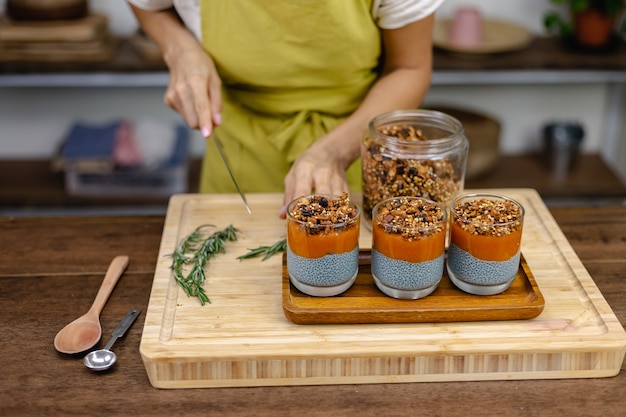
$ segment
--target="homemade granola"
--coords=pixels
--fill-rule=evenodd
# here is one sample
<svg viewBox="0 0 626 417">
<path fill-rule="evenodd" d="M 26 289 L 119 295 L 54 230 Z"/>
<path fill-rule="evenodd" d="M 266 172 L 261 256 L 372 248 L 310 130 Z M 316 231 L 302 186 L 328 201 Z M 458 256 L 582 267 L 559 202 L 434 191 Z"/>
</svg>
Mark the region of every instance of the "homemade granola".
<svg viewBox="0 0 626 417">
<path fill-rule="evenodd" d="M 364 149 L 362 157 L 363 181 L 363 206 L 364 214 L 370 219 L 372 209 L 377 203 L 389 198 L 399 196 L 413 196 L 426 198 L 438 202 L 446 204 L 458 193 L 462 186 L 461 177 L 455 170 L 454 163 L 447 157 L 432 159 L 402 158 L 391 154 L 385 145 L 377 142 L 367 135 L 363 141 Z M 379 133 L 406 141 L 414 141 L 419 142 L 428 140 L 419 129 L 409 125 L 394 125 L 378 128 Z"/>
<path fill-rule="evenodd" d="M 347 228 L 356 227 L 354 220 L 358 215 L 358 209 L 350 201 L 347 193 L 344 193 L 336 199 L 330 198 L 326 196 L 316 195 L 299 198 L 290 209 L 290 216 L 294 219 L 302 222 L 306 230 L 307 234 L 312 235 L 331 230 L 342 230 L 337 225 Z"/>
<path fill-rule="evenodd" d="M 425 141 L 429 139 L 422 133 L 421 129 L 416 129 L 414 126 L 392 125 L 389 126 L 383 126 L 379 128 L 379 132 L 387 136 L 390 136 L 409 141 Z"/>
<path fill-rule="evenodd" d="M 445 227 L 445 213 L 440 205 L 420 199 L 408 198 L 395 198 L 384 202 L 378 207 L 376 215 L 377 221 L 377 227 L 382 227 L 386 233 L 399 234 L 405 239 L 410 240 L 425 238 L 436 234 L 442 231 Z"/>
<path fill-rule="evenodd" d="M 492 200 L 483 198 L 456 203 L 453 209 L 454 211 L 453 222 L 458 225 L 464 230 L 472 234 L 479 235 L 502 236 L 510 234 L 521 229 L 523 216 L 522 208 L 517 204 L 511 201 L 505 200 Z"/>
</svg>

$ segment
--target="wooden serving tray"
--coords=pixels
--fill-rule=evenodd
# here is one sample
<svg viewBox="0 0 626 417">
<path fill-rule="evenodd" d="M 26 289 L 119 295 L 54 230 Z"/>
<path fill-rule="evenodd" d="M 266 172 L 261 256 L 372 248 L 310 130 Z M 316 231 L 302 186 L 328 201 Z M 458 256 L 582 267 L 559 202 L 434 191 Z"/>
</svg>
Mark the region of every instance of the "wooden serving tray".
<svg viewBox="0 0 626 417">
<path fill-rule="evenodd" d="M 400 300 L 387 296 L 376 287 L 371 274 L 370 249 L 360 251 L 360 260 L 359 271 L 352 287 L 342 294 L 332 297 L 311 297 L 298 290 L 290 281 L 285 259 L 283 256 L 283 309 L 286 316 L 293 322 L 299 324 L 346 324 L 391 323 L 450 322 L 509 320 L 529 319 L 537 317 L 544 310 L 544 299 L 524 257 L 522 256 L 518 273 L 510 288 L 501 294 L 489 296 L 479 296 L 466 293 L 456 288 L 449 279 L 446 269 L 440 283 L 435 291 L 428 296 L 417 300 Z"/>
<path fill-rule="evenodd" d="M 139 350 L 152 386 L 161 388 L 378 383 L 471 380 L 572 378 L 608 377 L 619 373 L 626 350 L 626 333 L 536 191 L 528 189 L 487 190 L 506 195 L 521 202 L 526 210 L 521 250 L 545 301 L 545 308 L 536 318 L 526 320 L 361 324 L 294 324 L 283 313 L 283 289 L 282 258 L 236 260 L 251 248 L 271 244 L 286 236 L 286 222 L 277 216 L 283 199 L 281 194 L 252 194 L 247 196 L 254 215 L 247 215 L 238 195 L 210 195 L 182 194 L 171 197 L 167 213 Z M 226 252 L 212 259 L 207 266 L 205 289 L 212 302 L 202 307 L 197 299 L 187 297 L 171 276 L 171 255 L 180 240 L 200 225 L 208 222 L 220 229 L 232 224 L 240 230 L 238 241 L 227 243 Z M 362 250 L 370 247 L 371 233 L 363 226 L 359 243 Z"/>
</svg>

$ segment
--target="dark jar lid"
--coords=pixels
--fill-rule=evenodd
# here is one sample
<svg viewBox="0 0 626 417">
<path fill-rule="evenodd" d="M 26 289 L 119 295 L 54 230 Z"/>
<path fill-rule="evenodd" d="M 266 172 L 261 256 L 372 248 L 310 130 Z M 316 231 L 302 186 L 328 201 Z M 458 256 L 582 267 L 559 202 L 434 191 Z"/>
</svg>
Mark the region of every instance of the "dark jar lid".
<svg viewBox="0 0 626 417">
<path fill-rule="evenodd" d="M 584 130 L 581 124 L 574 122 L 553 122 L 544 126 L 543 131 L 543 140 L 546 142 L 550 142 L 556 144 L 563 143 L 563 144 L 579 143 L 584 139 Z"/>
</svg>

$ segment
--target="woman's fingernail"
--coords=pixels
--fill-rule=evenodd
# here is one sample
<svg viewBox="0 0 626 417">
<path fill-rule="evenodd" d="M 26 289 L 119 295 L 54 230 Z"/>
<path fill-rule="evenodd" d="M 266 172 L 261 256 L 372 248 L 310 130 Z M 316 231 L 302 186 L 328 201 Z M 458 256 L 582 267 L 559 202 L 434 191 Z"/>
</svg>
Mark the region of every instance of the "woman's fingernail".
<svg viewBox="0 0 626 417">
<path fill-rule="evenodd" d="M 208 127 L 205 126 L 201 128 L 201 133 L 205 138 L 210 136 L 211 134 L 211 129 Z"/>
<path fill-rule="evenodd" d="M 221 115 L 222 114 L 219 113 L 215 114 L 214 118 L 215 122 L 217 125 L 221 125 Z"/>
</svg>

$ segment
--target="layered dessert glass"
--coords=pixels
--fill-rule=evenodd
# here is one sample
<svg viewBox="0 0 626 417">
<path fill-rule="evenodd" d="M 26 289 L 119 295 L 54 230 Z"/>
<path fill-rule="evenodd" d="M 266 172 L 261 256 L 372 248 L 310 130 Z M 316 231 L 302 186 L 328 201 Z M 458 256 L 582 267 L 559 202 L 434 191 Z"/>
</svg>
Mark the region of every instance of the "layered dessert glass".
<svg viewBox="0 0 626 417">
<path fill-rule="evenodd" d="M 361 209 L 344 194 L 340 196 L 313 195 L 297 198 L 288 205 L 287 214 L 287 267 L 291 283 L 299 290 L 307 295 L 324 297 L 337 295 L 349 289 L 355 281 L 358 271 L 360 219 Z"/>
<path fill-rule="evenodd" d="M 505 196 L 490 194 L 468 194 L 456 198 L 450 205 L 450 242 L 447 260 L 447 269 L 451 282 L 465 292 L 477 295 L 491 295 L 503 292 L 510 287 L 517 275 L 520 263 L 522 230 L 525 211 L 520 203 Z"/>
<path fill-rule="evenodd" d="M 447 215 L 445 207 L 431 200 L 417 197 L 395 197 L 381 201 L 375 206 L 372 213 L 372 273 L 375 284 L 386 295 L 400 299 L 417 299 L 429 295 L 436 289 L 442 278 L 444 267 Z"/>
</svg>

